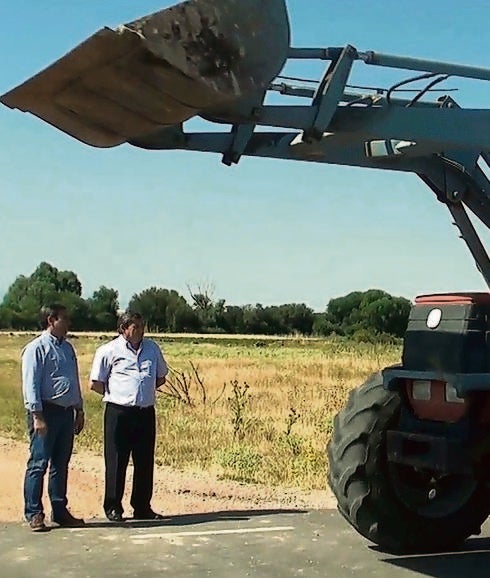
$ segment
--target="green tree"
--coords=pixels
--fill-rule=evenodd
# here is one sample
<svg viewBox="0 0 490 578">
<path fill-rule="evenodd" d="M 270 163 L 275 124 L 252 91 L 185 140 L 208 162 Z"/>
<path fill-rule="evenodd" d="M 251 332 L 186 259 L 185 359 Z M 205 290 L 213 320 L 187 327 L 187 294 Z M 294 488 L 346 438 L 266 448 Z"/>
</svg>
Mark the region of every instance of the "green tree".
<svg viewBox="0 0 490 578">
<path fill-rule="evenodd" d="M 339 326 L 334 324 L 329 320 L 328 315 L 324 312 L 320 313 L 314 313 L 314 321 L 312 331 L 315 335 L 322 336 L 330 336 L 339 333 Z"/>
<path fill-rule="evenodd" d="M 3 305 L 0 305 L 0 329 L 7 329 L 12 328 L 12 316 L 11 312 L 8 308 Z"/>
<path fill-rule="evenodd" d="M 70 271 L 59 271 L 57 277 L 58 291 L 65 293 L 69 293 L 74 294 L 80 297 L 82 293 L 82 286 L 77 276 L 74 272 Z"/>
<path fill-rule="evenodd" d="M 411 305 L 409 301 L 401 297 L 385 296 L 370 303 L 365 307 L 364 314 L 366 321 L 366 326 L 378 333 L 384 333 L 398 337 L 402 337 L 406 331 Z"/>
<path fill-rule="evenodd" d="M 72 329 L 87 328 L 87 320 L 83 317 L 87 313 L 85 303 L 81 297 L 82 286 L 75 273 L 68 271 L 60 271 L 49 263 L 42 262 L 29 277 L 22 275 L 18 276 L 6 292 L 2 303 L 4 320 L 8 321 L 11 327 L 15 329 L 37 329 L 39 325 L 39 312 L 42 306 L 54 302 L 59 302 L 70 308 L 73 320 Z"/>
<path fill-rule="evenodd" d="M 252 305 L 246 305 L 243 309 L 243 323 L 244 333 L 249 334 L 268 334 L 268 329 L 269 325 L 267 321 L 267 316 L 264 307 L 259 303 L 254 306 Z"/>
<path fill-rule="evenodd" d="M 150 331 L 167 331 L 171 332 L 192 331 L 196 331 L 199 324 L 199 322 L 195 313 L 187 302 L 177 291 L 154 287 L 152 287 L 132 296 L 128 306 L 129 310 L 139 312 L 145 319 Z"/>
<path fill-rule="evenodd" d="M 234 334 L 245 334 L 244 315 L 244 308 L 239 306 L 233 306 L 227 305 L 223 313 L 222 322 L 222 328 L 225 333 Z"/>
<path fill-rule="evenodd" d="M 94 291 L 92 297 L 87 300 L 88 310 L 91 321 L 91 329 L 99 331 L 110 331 L 116 329 L 118 316 L 119 305 L 118 296 L 118 291 L 114 289 L 105 286 L 101 286 L 98 290 Z"/>
<path fill-rule="evenodd" d="M 195 292 L 188 285 L 188 288 L 193 308 L 199 320 L 201 331 L 209 333 L 224 332 L 229 332 L 228 323 L 226 316 L 226 305 L 224 299 L 215 300 L 213 295 L 214 291 L 212 285 L 208 284 L 199 285 Z"/>
<path fill-rule="evenodd" d="M 299 333 L 303 335 L 309 335 L 313 332 L 314 315 L 314 311 L 305 304 L 301 303 L 301 304 L 294 303 L 279 306 L 276 310 L 277 312 L 278 324 L 280 328 L 280 333 L 286 334 Z"/>
<path fill-rule="evenodd" d="M 329 328 L 334 332 L 344 335 L 352 335 L 359 332 L 375 334 L 380 334 L 384 333 L 399 337 L 403 336 L 408 320 L 411 304 L 407 299 L 400 297 L 394 297 L 384 291 L 376 289 L 372 289 L 364 292 L 355 291 L 343 297 L 333 299 L 328 303 L 325 318 L 323 322 L 324 328 Z"/>
</svg>

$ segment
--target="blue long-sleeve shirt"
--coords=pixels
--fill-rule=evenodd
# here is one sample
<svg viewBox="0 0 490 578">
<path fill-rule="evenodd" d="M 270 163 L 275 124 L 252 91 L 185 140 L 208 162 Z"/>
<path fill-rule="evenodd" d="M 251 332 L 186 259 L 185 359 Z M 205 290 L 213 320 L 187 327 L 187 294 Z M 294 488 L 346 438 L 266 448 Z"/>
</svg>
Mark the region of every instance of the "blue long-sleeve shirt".
<svg viewBox="0 0 490 578">
<path fill-rule="evenodd" d="M 29 343 L 22 352 L 22 388 L 25 408 L 30 411 L 43 411 L 43 402 L 48 402 L 65 407 L 74 407 L 81 410 L 83 406 L 79 377 L 78 366 L 75 352 L 71 344 L 65 340 L 58 339 L 46 330 L 38 337 Z"/>
</svg>

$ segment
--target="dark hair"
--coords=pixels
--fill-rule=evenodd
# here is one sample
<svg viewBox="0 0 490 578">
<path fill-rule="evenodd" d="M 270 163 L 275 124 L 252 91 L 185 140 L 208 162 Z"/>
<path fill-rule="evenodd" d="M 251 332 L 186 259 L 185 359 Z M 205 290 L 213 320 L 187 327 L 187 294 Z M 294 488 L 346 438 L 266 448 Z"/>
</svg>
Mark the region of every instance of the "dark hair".
<svg viewBox="0 0 490 578">
<path fill-rule="evenodd" d="M 142 315 L 137 312 L 132 312 L 128 311 L 130 312 L 125 312 L 121 314 L 118 320 L 118 324 L 117 329 L 120 334 L 129 327 L 129 326 L 137 321 L 142 321 L 143 319 Z"/>
<path fill-rule="evenodd" d="M 40 323 L 42 328 L 45 329 L 47 328 L 49 324 L 48 321 L 50 317 L 54 317 L 57 320 L 61 313 L 66 312 L 66 306 L 59 304 L 50 304 L 41 308 L 40 313 Z"/>
</svg>

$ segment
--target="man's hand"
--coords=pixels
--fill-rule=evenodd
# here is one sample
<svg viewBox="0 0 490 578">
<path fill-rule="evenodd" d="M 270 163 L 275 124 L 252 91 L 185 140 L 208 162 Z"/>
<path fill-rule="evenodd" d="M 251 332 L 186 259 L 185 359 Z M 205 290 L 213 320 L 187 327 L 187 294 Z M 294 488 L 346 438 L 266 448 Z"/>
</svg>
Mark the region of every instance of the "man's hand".
<svg viewBox="0 0 490 578">
<path fill-rule="evenodd" d="M 74 424 L 74 431 L 75 435 L 76 435 L 80 434 L 84 427 L 85 421 L 84 414 L 83 410 L 77 410 L 76 412 Z"/>
<path fill-rule="evenodd" d="M 47 435 L 48 429 L 46 422 L 42 413 L 33 413 L 33 426 L 34 434 L 43 437 Z"/>
<path fill-rule="evenodd" d="M 91 390 L 99 394 L 100 395 L 104 395 L 105 393 L 105 386 L 103 382 L 99 381 L 92 381 L 90 387 Z"/>
</svg>

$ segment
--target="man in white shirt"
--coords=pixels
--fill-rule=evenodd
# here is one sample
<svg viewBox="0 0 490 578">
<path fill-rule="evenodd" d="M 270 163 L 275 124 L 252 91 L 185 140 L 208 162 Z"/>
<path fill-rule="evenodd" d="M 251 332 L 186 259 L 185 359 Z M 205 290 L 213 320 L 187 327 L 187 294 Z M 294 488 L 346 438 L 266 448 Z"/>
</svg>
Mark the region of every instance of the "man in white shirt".
<svg viewBox="0 0 490 578">
<path fill-rule="evenodd" d="M 161 515 L 154 512 L 150 506 L 153 490 L 154 454 L 156 433 L 155 408 L 156 389 L 165 383 L 168 368 L 159 346 L 152 340 L 144 338 L 144 321 L 139 313 L 126 313 L 121 316 L 118 326 L 119 337 L 99 347 L 95 353 L 90 376 L 92 390 L 102 395 L 105 405 L 104 424 L 105 492 L 103 508 L 108 519 L 115 522 L 124 520 L 122 503 L 127 467 L 131 455 L 134 467 L 132 492 L 130 503 L 134 510 L 134 519 L 162 519 Z"/>
</svg>

